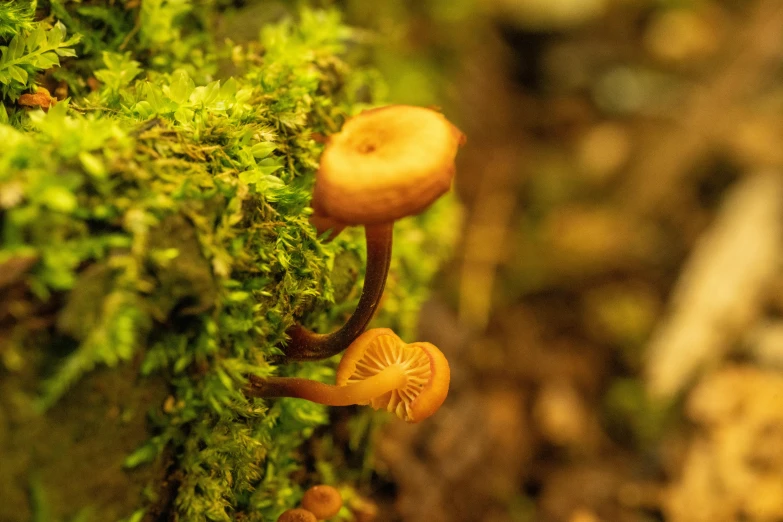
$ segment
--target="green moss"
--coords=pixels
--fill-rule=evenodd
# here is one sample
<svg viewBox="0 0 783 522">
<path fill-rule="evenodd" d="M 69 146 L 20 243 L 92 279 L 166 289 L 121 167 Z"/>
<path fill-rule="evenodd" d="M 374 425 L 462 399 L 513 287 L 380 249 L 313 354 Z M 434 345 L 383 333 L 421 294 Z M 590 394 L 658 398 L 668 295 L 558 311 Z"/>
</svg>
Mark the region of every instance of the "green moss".
<svg viewBox="0 0 783 522">
<path fill-rule="evenodd" d="M 25 23 L 25 16 L 13 16 L 24 12 L 20 6 L 19 11 L 15 11 L 17 4 L 12 4 L 2 17 L 7 19 L 4 24 L 0 19 L 0 33 L 6 33 L 11 36 L 2 48 L 3 52 L 0 56 L 0 93 L 5 99 L 16 100 L 21 92 L 29 88 L 33 83 L 31 76 L 35 73 L 59 65 L 61 57 L 76 56 L 72 47 L 80 40 L 78 35 L 66 39 L 66 28 L 61 24 L 55 24 L 49 27 L 43 23 Z"/>
<path fill-rule="evenodd" d="M 0 12 L 0 38 L 10 41 L 15 35 L 32 30 L 35 8 L 35 2 L 16 0 L 10 0 L 7 4 Z"/>
<path fill-rule="evenodd" d="M 263 401 L 243 396 L 247 375 L 296 374 L 323 380 L 333 379 L 333 363 L 273 367 L 285 330 L 300 319 L 325 330 L 338 326 L 357 304 L 365 254 L 360 231 L 347 231 L 330 244 L 322 242 L 308 222 L 311 188 L 321 146 L 312 136 L 330 134 L 374 97 L 376 74 L 349 66 L 343 59 L 351 34 L 336 12 L 306 10 L 263 29 L 258 41 L 230 48 L 235 76 L 215 80 L 219 55 L 207 32 L 219 10 L 213 3 L 166 0 L 137 2 L 41 2 L 34 18 L 14 6 L 0 8 L 0 68 L 16 60 L 13 47 L 44 57 L 43 42 L 65 59 L 61 67 L 26 58 L 24 82 L 14 73 L 0 96 L 0 288 L 0 379 L 3 391 L 0 437 L 12 440 L 0 450 L 28 456 L 32 447 L 60 447 L 62 454 L 17 459 L 0 469 L 0 484 L 21 476 L 41 477 L 33 489 L 34 504 L 57 520 L 140 520 L 165 514 L 183 520 L 271 520 L 297 501 L 302 489 L 291 477 L 302 466 L 299 446 L 329 419 L 324 407 L 296 400 Z M 454 205 L 447 201 L 425 216 L 401 223 L 385 311 L 375 320 L 411 338 L 426 286 L 454 241 Z M 44 112 L 26 110 L 14 103 L 22 92 L 52 81 L 66 83 L 73 97 Z M 30 507 L 18 508 L 25 488 L 16 487 L 8 519 L 27 520 Z M 79 471 L 72 489 L 66 488 L 68 469 Z M 88 430 L 89 436 L 74 436 L 74 430 Z"/>
</svg>

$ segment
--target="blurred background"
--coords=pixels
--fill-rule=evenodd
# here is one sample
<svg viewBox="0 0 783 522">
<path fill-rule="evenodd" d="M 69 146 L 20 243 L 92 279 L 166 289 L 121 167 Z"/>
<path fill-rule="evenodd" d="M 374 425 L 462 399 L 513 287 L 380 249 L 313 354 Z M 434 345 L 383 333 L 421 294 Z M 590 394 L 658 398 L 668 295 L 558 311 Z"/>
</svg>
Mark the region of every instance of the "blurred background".
<svg viewBox="0 0 783 522">
<path fill-rule="evenodd" d="M 440 107 L 469 137 L 458 158 L 457 193 L 464 206 L 458 251 L 422 315 L 418 338 L 438 344 L 452 363 L 451 395 L 439 414 L 423 425 L 387 424 L 377 439 L 372 490 L 361 492 L 379 506 L 377 520 L 420 522 L 783 521 L 783 274 L 781 264 L 783 185 L 783 4 L 776 0 L 346 0 L 319 4 L 338 7 L 356 29 L 357 52 L 382 72 L 391 102 Z"/>
<path fill-rule="evenodd" d="M 420 426 L 389 423 L 376 446 L 380 476 L 372 498 L 382 504 L 380 520 L 478 522 L 783 521 L 783 273 L 781 267 L 783 124 L 783 4 L 777 0 L 485 0 L 375 1 L 349 0 L 339 3 L 352 25 L 362 28 L 394 102 L 440 107 L 468 135 L 468 145 L 460 152 L 456 190 L 466 209 L 457 256 L 443 273 L 436 294 L 421 318 L 419 338 L 437 343 L 451 360 L 454 377 L 449 400 L 437 416 Z"/>
</svg>

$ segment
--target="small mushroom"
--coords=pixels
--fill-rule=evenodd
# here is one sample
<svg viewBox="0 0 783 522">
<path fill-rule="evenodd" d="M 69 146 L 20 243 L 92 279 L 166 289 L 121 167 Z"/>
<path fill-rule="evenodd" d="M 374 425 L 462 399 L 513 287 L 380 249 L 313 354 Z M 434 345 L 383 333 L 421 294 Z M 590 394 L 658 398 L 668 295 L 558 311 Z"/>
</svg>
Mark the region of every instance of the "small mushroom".
<svg viewBox="0 0 783 522">
<path fill-rule="evenodd" d="M 318 519 L 316 517 L 313 513 L 305 509 L 300 508 L 296 508 L 287 510 L 278 517 L 277 522 L 317 522 Z"/>
<path fill-rule="evenodd" d="M 425 342 L 406 344 L 390 329 L 378 328 L 363 332 L 346 350 L 339 364 L 336 375 L 336 385 L 330 385 L 307 379 L 288 377 L 275 377 L 261 378 L 250 375 L 250 385 L 246 395 L 258 397 L 296 397 L 331 406 L 337 406 L 370 404 L 374 409 L 384 409 L 411 423 L 416 423 L 434 414 L 446 398 L 450 379 L 450 370 L 447 360 L 437 347 Z"/>
<path fill-rule="evenodd" d="M 466 141 L 464 135 L 439 112 L 425 108 L 402 105 L 393 105 L 363 112 L 345 123 L 340 133 L 331 136 L 321 158 L 314 196 L 314 208 L 335 220 L 347 224 L 381 224 L 421 212 L 435 200 L 449 190 L 455 170 L 454 161 L 458 147 Z"/>
<path fill-rule="evenodd" d="M 367 111 L 347 121 L 339 133 L 331 136 L 322 155 L 311 205 L 315 211 L 311 221 L 320 234 L 332 229 L 332 237 L 347 226 L 364 225 L 367 248 L 367 264 L 364 287 L 356 310 L 342 328 L 329 334 L 317 334 L 298 324 L 287 331 L 290 339 L 283 351 L 291 360 L 313 360 L 327 358 L 341 352 L 364 331 L 376 310 L 384 289 L 391 256 L 393 221 L 421 212 L 449 190 L 455 171 L 454 161 L 458 149 L 465 141 L 465 136 L 441 114 L 431 109 L 402 105 L 393 105 Z"/>
<path fill-rule="evenodd" d="M 340 510 L 343 504 L 342 498 L 340 492 L 334 487 L 327 485 L 317 485 L 308 489 L 304 494 L 301 503 L 302 507 L 315 515 L 318 520 L 326 520 L 336 515 Z"/>
</svg>

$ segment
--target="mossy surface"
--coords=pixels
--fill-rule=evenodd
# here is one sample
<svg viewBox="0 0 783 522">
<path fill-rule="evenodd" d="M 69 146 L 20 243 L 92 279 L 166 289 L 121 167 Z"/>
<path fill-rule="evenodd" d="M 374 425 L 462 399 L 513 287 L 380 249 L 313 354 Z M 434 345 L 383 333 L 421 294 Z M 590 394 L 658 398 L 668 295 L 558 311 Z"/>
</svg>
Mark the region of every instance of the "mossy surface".
<svg viewBox="0 0 783 522">
<path fill-rule="evenodd" d="M 257 41 L 217 47 L 210 36 L 227 6 L 214 1 L 137 0 L 9 2 L 0 7 L 0 334 L 0 484 L 9 494 L 2 520 L 272 520 L 301 495 L 302 442 L 329 420 L 324 407 L 297 400 L 264 401 L 246 398 L 242 391 L 248 375 L 293 374 L 329 381 L 334 363 L 275 366 L 286 329 L 299 320 L 324 331 L 335 327 L 350 314 L 359 296 L 365 254 L 360 230 L 348 230 L 333 242 L 325 243 L 308 223 L 310 196 L 322 139 L 339 129 L 344 118 L 379 100 L 377 74 L 351 66 L 346 49 L 356 42 L 335 11 L 302 10 L 263 27 Z M 453 202 L 446 200 L 427 215 L 398 224 L 393 276 L 377 323 L 395 328 L 410 341 L 427 284 L 454 243 L 456 214 Z M 358 476 L 355 470 L 338 470 L 332 481 Z M 231 68 L 232 78 L 216 75 Z"/>
</svg>

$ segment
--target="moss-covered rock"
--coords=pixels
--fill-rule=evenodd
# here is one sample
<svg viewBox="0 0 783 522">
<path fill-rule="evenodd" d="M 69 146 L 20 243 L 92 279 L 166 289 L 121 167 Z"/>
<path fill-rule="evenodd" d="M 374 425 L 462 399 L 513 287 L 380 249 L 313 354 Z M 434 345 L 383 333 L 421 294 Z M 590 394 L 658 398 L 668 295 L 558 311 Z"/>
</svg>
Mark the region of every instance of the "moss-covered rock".
<svg viewBox="0 0 783 522">
<path fill-rule="evenodd" d="M 328 381 L 333 375 L 332 363 L 273 366 L 287 328 L 299 320 L 321 329 L 335 328 L 355 306 L 363 272 L 364 248 L 360 232 L 348 231 L 332 242 L 323 242 L 308 222 L 311 188 L 323 137 L 338 130 L 346 117 L 375 102 L 376 74 L 350 66 L 346 52 L 353 35 L 335 12 L 305 10 L 262 28 L 258 41 L 215 47 L 210 36 L 224 9 L 223 2 L 176 0 L 41 1 L 31 10 L 20 1 L 0 5 L 0 339 L 0 490 L 10 493 L 0 510 L 2 520 L 271 520 L 298 500 L 302 442 L 329 419 L 323 407 L 295 400 L 263 401 L 244 397 L 247 375 L 296 374 Z M 427 284 L 453 244 L 454 204 L 445 200 L 427 216 L 401 223 L 392 281 L 378 322 L 410 337 Z M 44 88 L 63 99 L 51 107 L 22 96 Z M 216 78 L 216 71 L 226 69 L 234 76 Z"/>
</svg>

